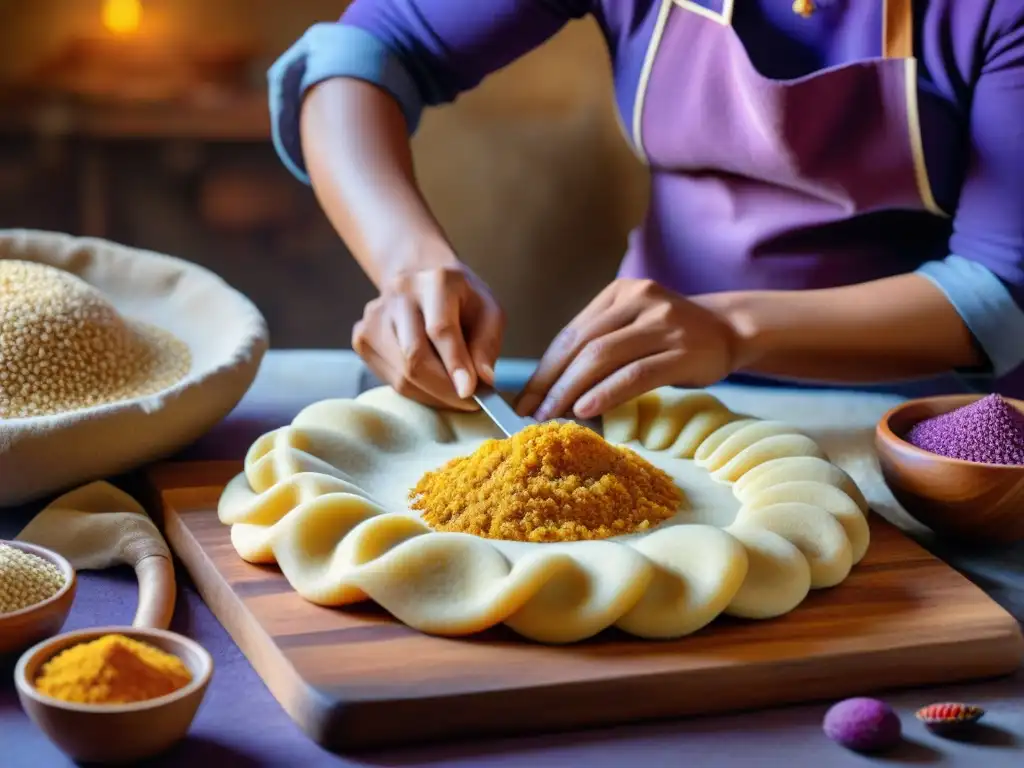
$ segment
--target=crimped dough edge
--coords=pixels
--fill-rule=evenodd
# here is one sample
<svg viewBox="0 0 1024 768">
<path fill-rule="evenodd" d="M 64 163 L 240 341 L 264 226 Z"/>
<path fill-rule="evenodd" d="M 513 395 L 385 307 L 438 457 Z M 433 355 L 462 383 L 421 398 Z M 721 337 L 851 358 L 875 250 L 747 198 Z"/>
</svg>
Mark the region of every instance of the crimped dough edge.
<svg viewBox="0 0 1024 768">
<path fill-rule="evenodd" d="M 453 456 L 469 453 L 485 438 L 499 436 L 484 414 L 440 413 L 401 396 L 389 387 L 378 387 L 351 399 L 323 400 L 304 409 L 290 424 L 262 435 L 249 448 L 242 471 L 224 489 L 217 508 L 220 521 L 231 528 L 232 546 L 247 562 L 277 565 L 297 594 L 314 603 L 335 608 L 371 599 L 408 626 L 429 634 L 464 637 L 503 623 L 525 638 L 544 643 L 576 643 L 613 626 L 638 638 L 676 639 L 700 630 L 722 614 L 748 619 L 771 619 L 795 609 L 811 591 L 841 584 L 868 548 L 867 504 L 851 478 L 829 460 L 816 441 L 787 424 L 734 413 L 707 391 L 667 387 L 654 390 L 606 414 L 602 421 L 606 440 L 690 460 L 729 487 L 741 506 L 732 523 L 723 528 L 701 523 L 666 524 L 644 534 L 594 541 L 527 544 L 503 542 L 467 534 L 434 531 L 407 509 L 394 511 L 368 491 L 366 477 L 386 478 L 394 463 L 442 446 Z"/>
</svg>

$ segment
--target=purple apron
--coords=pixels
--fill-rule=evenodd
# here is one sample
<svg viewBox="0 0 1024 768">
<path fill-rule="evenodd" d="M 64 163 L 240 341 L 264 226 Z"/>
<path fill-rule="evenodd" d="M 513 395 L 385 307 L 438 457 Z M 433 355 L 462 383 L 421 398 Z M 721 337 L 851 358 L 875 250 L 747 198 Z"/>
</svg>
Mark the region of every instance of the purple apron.
<svg viewBox="0 0 1024 768">
<path fill-rule="evenodd" d="M 684 294 L 729 290 L 814 288 L 854 283 L 911 271 L 924 261 L 946 256 L 950 218 L 933 199 L 922 143 L 916 60 L 912 55 L 912 0 L 887 0 L 881 58 L 857 61 L 790 80 L 770 79 L 757 72 L 731 22 L 733 0 L 663 0 L 639 82 L 631 130 L 634 146 L 652 169 L 652 193 L 649 217 L 630 235 L 630 246 L 619 273 L 624 277 L 648 277 Z"/>
</svg>

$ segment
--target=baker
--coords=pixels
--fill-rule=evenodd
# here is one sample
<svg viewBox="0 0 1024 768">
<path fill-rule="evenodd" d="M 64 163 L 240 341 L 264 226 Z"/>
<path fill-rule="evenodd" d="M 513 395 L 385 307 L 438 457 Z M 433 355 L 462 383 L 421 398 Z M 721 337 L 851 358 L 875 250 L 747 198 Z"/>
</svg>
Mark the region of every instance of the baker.
<svg viewBox="0 0 1024 768">
<path fill-rule="evenodd" d="M 464 407 L 478 380 L 492 381 L 505 320 L 487 286 L 460 261 L 416 187 L 408 142 L 424 107 L 446 103 L 554 35 L 570 20 L 592 15 L 605 34 L 613 65 L 616 105 L 634 151 L 650 166 L 652 196 L 647 216 L 632 233 L 618 276 L 554 340 L 516 403 L 521 413 L 547 418 L 570 414 L 586 419 L 657 385 L 707 386 L 737 372 L 791 380 L 851 384 L 896 381 L 952 372 L 1008 394 L 1024 395 L 1024 2 L 1015 0 L 750 0 L 354 0 L 337 23 L 315 24 L 269 71 L 274 143 L 285 165 L 312 187 L 333 225 L 380 291 L 354 329 L 353 346 L 373 371 L 407 395 L 434 406 Z"/>
</svg>

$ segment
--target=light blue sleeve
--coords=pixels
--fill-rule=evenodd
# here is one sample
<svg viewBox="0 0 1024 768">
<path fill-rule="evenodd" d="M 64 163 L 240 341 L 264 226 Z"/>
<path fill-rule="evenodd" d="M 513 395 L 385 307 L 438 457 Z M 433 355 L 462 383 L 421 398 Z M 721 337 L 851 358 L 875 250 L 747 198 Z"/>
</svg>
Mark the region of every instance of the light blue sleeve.
<svg viewBox="0 0 1024 768">
<path fill-rule="evenodd" d="M 346 76 L 372 83 L 388 91 L 400 105 L 412 134 L 418 124 L 424 105 L 416 84 L 399 60 L 383 42 L 362 28 L 337 23 L 321 23 L 312 26 L 305 34 L 274 62 L 267 72 L 272 139 L 275 150 L 286 168 L 302 182 L 310 184 L 302 155 L 299 125 L 300 108 L 306 92 L 317 83 L 333 77 Z"/>
<path fill-rule="evenodd" d="M 993 377 L 998 378 L 1018 368 L 1024 361 L 1024 311 L 1016 302 L 1005 284 L 989 269 L 980 263 L 955 255 L 951 255 L 942 261 L 932 261 L 923 265 L 916 271 L 931 280 L 945 295 L 960 315 L 991 363 Z"/>
</svg>

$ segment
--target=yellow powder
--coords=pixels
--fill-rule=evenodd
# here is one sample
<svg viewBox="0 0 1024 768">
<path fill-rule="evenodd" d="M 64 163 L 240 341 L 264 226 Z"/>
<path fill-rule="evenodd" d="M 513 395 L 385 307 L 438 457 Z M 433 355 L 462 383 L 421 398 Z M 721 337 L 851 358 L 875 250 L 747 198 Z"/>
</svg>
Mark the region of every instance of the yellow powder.
<svg viewBox="0 0 1024 768">
<path fill-rule="evenodd" d="M 411 505 L 432 528 L 441 531 L 466 532 L 486 538 L 538 542 L 598 539 L 646 530 L 674 515 L 684 496 L 669 476 L 629 449 L 608 443 L 600 435 L 578 424 L 551 422 L 530 426 L 510 438 L 486 441 L 471 455 L 454 459 L 435 471 L 427 472 L 410 492 Z"/>
<path fill-rule="evenodd" d="M 188 372 L 192 361 L 186 345 L 165 331 L 137 322 L 124 320 L 99 291 L 75 275 L 47 265 L 22 261 L 0 259 L 0 419 L 41 416 L 67 412 L 155 393 L 181 380 Z"/>
<path fill-rule="evenodd" d="M 169 694 L 187 685 L 191 680 L 191 672 L 179 658 L 150 645 L 118 634 L 111 634 L 66 649 L 47 661 L 34 682 L 38 690 L 48 696 L 70 702 L 100 704 L 130 703 L 148 700 Z"/>
</svg>

